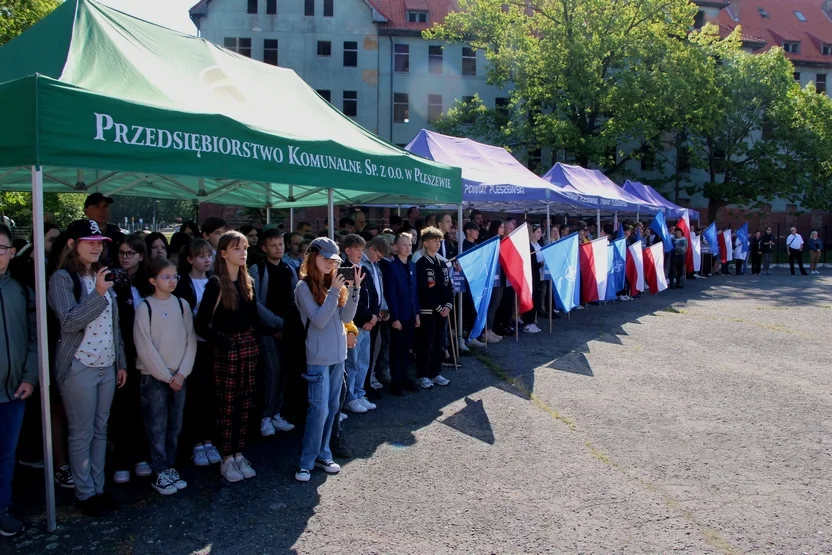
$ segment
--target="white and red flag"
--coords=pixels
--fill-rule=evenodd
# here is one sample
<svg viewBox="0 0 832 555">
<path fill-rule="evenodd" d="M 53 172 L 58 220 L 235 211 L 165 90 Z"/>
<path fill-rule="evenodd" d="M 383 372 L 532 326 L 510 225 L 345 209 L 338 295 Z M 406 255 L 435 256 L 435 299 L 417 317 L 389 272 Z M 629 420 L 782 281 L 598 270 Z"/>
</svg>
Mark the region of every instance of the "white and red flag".
<svg viewBox="0 0 832 555">
<path fill-rule="evenodd" d="M 686 259 L 685 264 L 687 273 L 692 273 L 695 271 L 694 266 L 694 261 L 692 244 L 692 238 L 688 214 L 687 210 L 686 210 L 683 217 L 679 219 L 676 227 L 682 230 L 684 236 L 687 240 L 688 244 L 688 248 L 686 252 Z"/>
<path fill-rule="evenodd" d="M 644 259 L 642 243 L 638 241 L 628 247 L 626 266 L 626 278 L 630 288 L 630 295 L 634 296 L 643 291 L 645 287 L 644 270 Z"/>
<path fill-rule="evenodd" d="M 722 234 L 720 240 L 720 251 L 723 264 L 724 263 L 731 262 L 733 259 L 733 243 L 730 229 L 725 229 Z"/>
<path fill-rule="evenodd" d="M 585 303 L 605 300 L 608 276 L 608 241 L 606 237 L 602 237 L 591 242 L 580 245 L 581 289 L 581 301 Z"/>
<path fill-rule="evenodd" d="M 531 252 L 531 244 L 527 224 L 525 222 L 501 241 L 499 257 L 502 268 L 516 293 L 518 301 L 518 309 L 520 313 L 529 312 L 533 307 Z"/>
<path fill-rule="evenodd" d="M 652 295 L 662 291 L 666 290 L 668 287 L 664 269 L 664 253 L 662 244 L 658 243 L 650 247 L 645 248 L 643 252 L 644 260 L 644 279 Z"/>
</svg>

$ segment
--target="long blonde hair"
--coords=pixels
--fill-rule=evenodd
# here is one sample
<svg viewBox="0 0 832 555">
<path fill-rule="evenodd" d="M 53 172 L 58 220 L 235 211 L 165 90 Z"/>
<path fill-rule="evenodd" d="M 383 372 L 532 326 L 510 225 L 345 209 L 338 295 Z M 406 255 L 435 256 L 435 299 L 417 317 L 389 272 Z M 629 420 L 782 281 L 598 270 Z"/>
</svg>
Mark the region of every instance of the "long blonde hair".
<svg viewBox="0 0 832 555">
<path fill-rule="evenodd" d="M 238 307 L 238 289 L 230 276 L 227 263 L 220 253 L 231 248 L 239 246 L 241 242 L 248 248 L 248 242 L 245 236 L 236 231 L 230 231 L 223 234 L 218 242 L 215 264 L 215 275 L 220 279 L 221 302 L 223 307 L 234 312 Z M 253 282 L 245 267 L 241 267 L 238 272 L 239 291 L 242 295 L 244 302 L 250 302 L 254 297 Z"/>
<path fill-rule="evenodd" d="M 306 283 L 310 290 L 317 304 L 322 305 L 326 299 L 327 293 L 332 284 L 334 273 L 324 274 L 318 269 L 316 262 L 316 257 L 321 255 L 316 252 L 308 252 L 301 267 L 299 274 L 300 279 Z M 342 287 L 339 294 L 338 306 L 343 307 L 346 303 L 348 292 L 346 287 Z"/>
</svg>

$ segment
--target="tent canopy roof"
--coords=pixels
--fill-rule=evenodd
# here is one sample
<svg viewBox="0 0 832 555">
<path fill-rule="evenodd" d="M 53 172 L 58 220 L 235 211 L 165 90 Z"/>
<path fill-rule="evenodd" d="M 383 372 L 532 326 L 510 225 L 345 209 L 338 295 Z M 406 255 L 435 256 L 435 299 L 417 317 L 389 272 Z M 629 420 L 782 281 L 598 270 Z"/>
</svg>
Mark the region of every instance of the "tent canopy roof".
<svg viewBox="0 0 832 555">
<path fill-rule="evenodd" d="M 419 158 L 383 141 L 335 109 L 289 69 L 271 66 L 225 50 L 205 40 L 162 28 L 89 0 L 68 0 L 28 31 L 0 49 L 0 105 L 16 107 L 5 115 L 0 135 L 0 189 L 29 189 L 31 176 L 27 166 L 42 165 L 46 191 L 83 192 L 94 186 L 102 192 L 221 202 L 252 206 L 277 205 L 294 197 L 293 207 L 326 204 L 326 187 L 338 189 L 341 202 L 461 202 L 460 170 Z"/>
<path fill-rule="evenodd" d="M 432 160 L 461 168 L 463 188 L 462 198 L 465 202 L 488 208 L 500 209 L 507 203 L 536 203 L 541 205 L 548 201 L 553 211 L 572 211 L 583 209 L 592 209 L 596 207 L 569 198 L 528 169 L 504 148 L 481 143 L 465 138 L 453 137 L 422 129 L 405 148 L 411 152 Z"/>
<path fill-rule="evenodd" d="M 642 183 L 627 180 L 622 188 L 627 192 L 644 200 L 666 211 L 672 217 L 681 217 L 687 209 L 690 219 L 699 220 L 700 216 L 698 211 L 676 205 L 657 192 L 653 187 Z"/>
<path fill-rule="evenodd" d="M 659 210 L 653 205 L 623 190 L 600 171 L 587 169 L 577 166 L 556 163 L 542 178 L 548 182 L 563 188 L 565 193 L 584 202 L 590 203 L 601 210 L 631 213 L 654 213 Z"/>
</svg>

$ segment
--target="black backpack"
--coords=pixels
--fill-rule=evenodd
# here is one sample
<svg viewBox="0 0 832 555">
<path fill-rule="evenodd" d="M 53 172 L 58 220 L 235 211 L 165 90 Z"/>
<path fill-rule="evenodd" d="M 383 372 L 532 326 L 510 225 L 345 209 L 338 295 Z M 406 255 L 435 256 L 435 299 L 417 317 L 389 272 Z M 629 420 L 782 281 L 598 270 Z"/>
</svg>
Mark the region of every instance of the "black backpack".
<svg viewBox="0 0 832 555">
<path fill-rule="evenodd" d="M 148 315 L 149 323 L 152 323 L 152 308 L 149 302 L 144 298 L 143 302 L 147 307 L 148 311 Z M 177 299 L 179 306 L 181 315 L 182 315 L 184 319 L 184 307 L 182 301 L 179 297 L 173 296 Z"/>
</svg>

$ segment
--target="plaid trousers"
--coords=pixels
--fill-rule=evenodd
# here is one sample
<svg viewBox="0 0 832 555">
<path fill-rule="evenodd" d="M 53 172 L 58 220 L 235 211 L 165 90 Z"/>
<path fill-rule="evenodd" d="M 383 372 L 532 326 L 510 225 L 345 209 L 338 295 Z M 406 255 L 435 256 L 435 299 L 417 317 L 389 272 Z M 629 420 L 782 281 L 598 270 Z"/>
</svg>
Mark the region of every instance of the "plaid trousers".
<svg viewBox="0 0 832 555">
<path fill-rule="evenodd" d="M 248 421 L 255 387 L 255 372 L 259 355 L 259 349 L 255 338 L 251 332 L 224 335 L 232 342 L 228 351 L 214 347 L 214 372 L 218 419 L 218 448 L 223 456 L 229 456 L 242 451 L 244 447 Z"/>
</svg>

